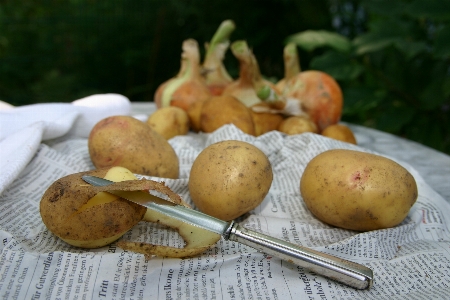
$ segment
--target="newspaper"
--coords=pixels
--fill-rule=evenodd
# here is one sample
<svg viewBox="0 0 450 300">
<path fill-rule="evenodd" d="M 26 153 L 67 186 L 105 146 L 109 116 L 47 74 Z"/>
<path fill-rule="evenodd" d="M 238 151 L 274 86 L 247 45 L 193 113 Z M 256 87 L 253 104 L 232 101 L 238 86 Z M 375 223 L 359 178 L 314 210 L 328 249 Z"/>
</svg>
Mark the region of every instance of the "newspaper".
<svg viewBox="0 0 450 300">
<path fill-rule="evenodd" d="M 263 151 L 271 161 L 274 177 L 271 189 L 261 205 L 237 220 L 245 227 L 303 246 L 366 265 L 374 271 L 374 286 L 369 290 L 357 290 L 323 277 L 308 270 L 234 242 L 222 240 L 201 255 L 184 259 L 154 257 L 148 258 L 143 255 L 123 250 L 114 243 L 100 249 L 80 249 L 66 244 L 47 230 L 39 215 L 39 202 L 44 192 L 50 184 L 62 176 L 94 168 L 88 153 L 86 138 L 64 137 L 42 142 L 34 156 L 20 175 L 0 196 L 0 236 L 1 240 L 0 279 L 0 298 L 5 299 L 404 299 L 448 299 L 450 290 L 450 204 L 429 187 L 414 169 L 402 162 L 398 161 L 413 174 L 418 184 L 419 196 L 406 219 L 394 228 L 364 232 L 358 232 L 331 227 L 316 219 L 308 210 L 302 200 L 299 189 L 299 180 L 308 161 L 321 152 L 334 148 L 344 148 L 368 151 L 357 146 L 336 141 L 314 134 L 287 136 L 275 131 L 258 137 L 248 136 L 230 124 L 210 134 L 201 133 L 175 137 L 169 141 L 179 156 L 180 164 L 180 179 L 149 178 L 163 181 L 195 208 L 189 196 L 188 185 L 189 170 L 197 155 L 207 146 L 218 141 L 233 139 L 249 142 Z M 153 223 L 141 222 L 122 237 L 122 239 L 182 247 L 183 242 L 176 232 Z"/>
</svg>

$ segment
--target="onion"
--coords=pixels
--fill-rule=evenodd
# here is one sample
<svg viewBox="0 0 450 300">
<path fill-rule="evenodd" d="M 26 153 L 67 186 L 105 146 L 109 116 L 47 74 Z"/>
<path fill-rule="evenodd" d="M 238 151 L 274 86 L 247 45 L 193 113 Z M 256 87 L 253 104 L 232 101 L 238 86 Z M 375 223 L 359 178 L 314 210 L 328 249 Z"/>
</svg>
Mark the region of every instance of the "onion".
<svg viewBox="0 0 450 300">
<path fill-rule="evenodd" d="M 155 92 L 154 99 L 155 105 L 156 103 L 157 108 L 161 108 L 163 107 L 170 106 L 170 104 L 163 103 L 162 99 L 163 93 L 166 89 L 167 86 L 170 86 L 180 79 L 182 76 L 186 71 L 188 61 L 182 57 L 180 64 L 180 69 L 177 75 L 172 78 L 171 78 L 159 85 Z"/>
<path fill-rule="evenodd" d="M 211 94 L 216 96 L 221 95 L 226 86 L 228 86 L 233 80 L 227 71 L 223 63 L 224 57 L 230 43 L 229 38 L 230 34 L 235 30 L 235 23 L 231 20 L 226 20 L 221 23 L 210 42 L 205 45 L 206 52 L 204 61 L 202 65 L 203 69 L 203 74 L 206 84 L 210 90 Z"/>
<path fill-rule="evenodd" d="M 169 106 L 177 106 L 187 111 L 191 105 L 197 101 L 204 101 L 210 98 L 211 94 L 204 79 L 201 75 L 200 60 L 200 54 L 197 41 L 193 39 L 188 39 L 183 42 L 182 46 L 181 65 L 179 73 L 174 77 L 161 84 L 156 90 L 154 98 L 157 108 Z"/>
<path fill-rule="evenodd" d="M 258 104 L 264 103 L 264 101 L 271 102 L 275 99 L 278 99 L 279 92 L 273 83 L 263 78 L 261 74 L 257 60 L 252 51 L 248 46 L 247 42 L 243 40 L 239 40 L 234 42 L 231 46 L 231 51 L 238 60 L 240 69 L 239 78 L 229 85 L 226 88 L 223 92 L 224 95 L 231 95 L 235 97 L 248 107 L 250 108 Z"/>
<path fill-rule="evenodd" d="M 285 99 L 281 112 L 286 115 L 297 116 L 308 115 L 317 126 L 320 132 L 329 125 L 338 123 L 341 117 L 343 104 L 343 96 L 339 85 L 334 78 L 324 72 L 315 70 L 310 70 L 301 72 L 300 67 L 297 49 L 294 44 L 287 44 L 284 51 L 285 77 L 277 83 L 277 87 L 282 90 L 282 99 Z"/>
<path fill-rule="evenodd" d="M 320 132 L 330 125 L 338 123 L 341 117 L 343 104 L 343 96 L 339 85 L 331 76 L 323 72 L 314 70 L 310 70 L 301 72 L 292 78 L 286 81 L 286 85 L 283 94 L 287 97 L 288 101 L 293 102 L 297 101 L 298 107 L 294 109 L 301 108 L 316 124 Z M 285 113 L 290 114 L 286 109 L 289 105 L 293 106 L 294 103 L 286 103 Z"/>
<path fill-rule="evenodd" d="M 240 67 L 239 77 L 224 89 L 223 95 L 230 95 L 236 98 L 248 107 L 250 107 L 258 103 L 263 102 L 259 99 L 253 86 L 254 70 L 252 57 L 252 53 L 245 41 L 235 41 L 231 46 L 231 50 L 232 52 L 239 62 L 239 69 Z"/>
<path fill-rule="evenodd" d="M 288 43 L 284 48 L 283 52 L 284 64 L 284 77 L 276 83 L 276 87 L 283 92 L 285 85 L 286 81 L 300 73 L 300 62 L 298 52 L 296 46 L 296 44 L 292 43 Z"/>
</svg>

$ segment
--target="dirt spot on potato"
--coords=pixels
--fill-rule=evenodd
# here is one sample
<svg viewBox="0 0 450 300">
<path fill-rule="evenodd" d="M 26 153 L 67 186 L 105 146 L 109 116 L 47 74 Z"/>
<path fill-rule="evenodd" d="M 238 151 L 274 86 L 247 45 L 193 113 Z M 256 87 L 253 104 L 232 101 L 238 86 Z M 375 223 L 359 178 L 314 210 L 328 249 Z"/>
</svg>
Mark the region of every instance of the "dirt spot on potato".
<svg viewBox="0 0 450 300">
<path fill-rule="evenodd" d="M 59 200 L 65 193 L 65 186 L 61 183 L 56 181 L 55 186 L 56 184 L 55 191 L 49 198 L 49 202 L 55 202 Z"/>
<path fill-rule="evenodd" d="M 370 177 L 370 173 L 371 169 L 369 168 L 364 168 L 366 169 L 356 171 L 350 175 L 350 182 L 351 180 L 350 188 L 358 188 L 362 190 L 364 190 L 368 180 Z"/>
<path fill-rule="evenodd" d="M 366 213 L 366 214 L 370 220 L 378 220 L 378 217 L 377 217 L 373 214 L 371 210 L 367 210 Z"/>
</svg>

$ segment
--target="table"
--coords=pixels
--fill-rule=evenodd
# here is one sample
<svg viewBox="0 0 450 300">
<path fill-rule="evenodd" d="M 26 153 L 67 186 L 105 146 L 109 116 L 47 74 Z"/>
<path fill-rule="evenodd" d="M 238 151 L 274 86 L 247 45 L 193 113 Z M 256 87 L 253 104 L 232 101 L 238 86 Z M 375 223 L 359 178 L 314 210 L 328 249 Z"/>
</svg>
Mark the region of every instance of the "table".
<svg viewBox="0 0 450 300">
<path fill-rule="evenodd" d="M 71 299 L 104 295 L 107 299 L 114 296 L 145 294 L 147 298 L 160 299 L 175 295 L 200 295 L 200 278 L 206 293 L 217 295 L 221 292 L 228 299 L 245 292 L 255 298 L 264 291 L 270 299 L 299 299 L 299 295 L 331 295 L 356 299 L 403 298 L 412 293 L 411 299 L 447 299 L 450 262 L 450 186 L 450 157 L 423 145 L 372 129 L 348 123 L 354 132 L 360 147 L 395 159 L 414 168 L 414 174 L 420 174 L 421 197 L 413 207 L 408 219 L 401 225 L 391 228 L 360 233 L 326 226 L 313 218 L 298 199 L 298 168 L 320 151 L 345 144 L 326 140 L 333 145 L 320 144 L 325 139 L 313 134 L 289 137 L 276 132 L 254 139 L 232 126 L 223 127 L 213 134 L 204 135 L 191 133 L 172 142 L 184 159 L 184 177 L 166 182 L 188 200 L 186 173 L 195 155 L 207 143 L 226 138 L 250 138 L 272 155 L 278 180 L 273 183 L 274 188 L 267 201 L 251 214 L 239 220 L 242 225 L 336 256 L 365 264 L 375 271 L 375 286 L 369 291 L 360 291 L 340 286 L 313 273 L 263 254 L 242 245 L 223 240 L 202 255 L 184 260 L 155 257 L 148 260 L 140 254 L 122 250 L 114 244 L 90 251 L 69 246 L 50 233 L 42 222 L 37 204 L 46 186 L 64 174 L 90 168 L 86 137 L 68 134 L 41 144 L 33 159 L 15 182 L 2 195 L 1 237 L 3 242 L 2 255 L 0 262 L 0 294 L 5 298 L 14 294 L 23 299 L 46 294 L 49 299 L 64 295 Z M 143 242 L 162 241 L 168 245 L 172 237 L 156 224 L 140 223 L 128 233 L 126 238 Z M 52 122 L 44 123 L 60 130 L 76 117 L 73 107 L 59 105 Z M 144 121 L 156 108 L 154 103 L 131 103 L 131 115 Z M 123 109 L 107 111 L 111 114 L 128 113 L 129 103 L 122 101 Z M 34 130 L 27 138 L 24 149 L 36 135 Z M 60 131 L 43 130 L 47 137 Z M 250 270 L 255 272 L 255 281 L 250 280 Z M 94 109 L 85 109 L 84 113 L 88 117 Z M 42 123 L 36 123 L 36 131 L 43 128 Z M 104 101 L 111 105 L 111 97 L 105 97 Z M 39 146 L 39 134 L 34 145 Z M 61 110 L 67 113 L 61 119 Z M 243 280 L 249 281 L 244 289 Z M 297 150 L 303 146 L 304 153 Z"/>
</svg>

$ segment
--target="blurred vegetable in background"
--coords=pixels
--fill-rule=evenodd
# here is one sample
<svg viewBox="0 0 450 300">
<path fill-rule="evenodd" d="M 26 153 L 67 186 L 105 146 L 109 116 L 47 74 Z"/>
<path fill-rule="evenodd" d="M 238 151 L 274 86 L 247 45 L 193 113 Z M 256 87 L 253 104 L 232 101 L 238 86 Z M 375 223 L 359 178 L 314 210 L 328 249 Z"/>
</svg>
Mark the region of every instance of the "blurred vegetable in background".
<svg viewBox="0 0 450 300">
<path fill-rule="evenodd" d="M 365 15 L 365 31 L 355 32 L 351 35 L 343 22 L 343 12 L 336 11 L 335 16 L 337 31 L 341 33 L 320 30 L 316 31 L 308 30 L 289 36 L 287 41 L 293 42 L 307 51 L 317 53 L 308 68 L 323 70 L 339 81 L 343 89 L 345 106 L 343 114 L 343 120 L 390 132 L 419 142 L 450 154 L 450 1 L 429 0 L 401 1 L 358 1 L 348 2 L 340 8 L 349 11 L 354 15 Z"/>
<path fill-rule="evenodd" d="M 261 73 L 275 83 L 284 76 L 283 49 L 288 40 L 298 44 L 302 70 L 317 69 L 332 75 L 340 84 L 344 93 L 344 108 L 342 120 L 375 128 L 414 140 L 450 154 L 450 0 L 409 0 L 389 1 L 325 0 L 295 1 L 289 0 L 241 1 L 237 4 L 222 0 L 207 3 L 203 1 L 153 0 L 118 1 L 74 0 L 69 1 L 27 0 L 22 2 L 2 1 L 0 8 L 0 99 L 15 105 L 42 102 L 66 102 L 95 93 L 119 92 L 134 101 L 152 101 L 154 93 L 159 84 L 176 75 L 180 67 L 181 42 L 191 37 L 199 42 L 203 58 L 205 51 L 203 44 L 209 41 L 220 23 L 227 18 L 233 20 L 237 26 L 230 40 L 246 40 L 258 59 Z M 239 64 L 228 50 L 224 63 L 231 77 L 238 78 Z"/>
</svg>

